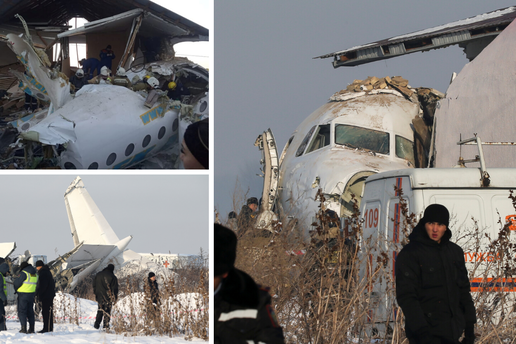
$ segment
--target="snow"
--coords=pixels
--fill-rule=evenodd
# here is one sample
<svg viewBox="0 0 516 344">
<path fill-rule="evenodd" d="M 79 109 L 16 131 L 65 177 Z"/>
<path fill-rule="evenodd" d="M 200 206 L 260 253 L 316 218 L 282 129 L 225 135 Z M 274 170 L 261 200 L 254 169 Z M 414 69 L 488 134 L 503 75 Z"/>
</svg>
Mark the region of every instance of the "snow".
<svg viewBox="0 0 516 344">
<path fill-rule="evenodd" d="M 54 301 L 54 315 L 56 319 L 54 326 L 54 332 L 41 334 L 19 334 L 20 326 L 16 313 L 16 306 L 6 306 L 7 326 L 8 331 L 0 331 L 0 343 L 42 343 L 65 344 L 96 343 L 141 343 L 145 344 L 164 343 L 178 344 L 189 343 L 207 343 L 198 337 L 186 341 L 182 336 L 172 337 L 155 335 L 151 336 L 134 336 L 130 334 L 123 334 L 107 333 L 103 331 L 94 329 L 93 325 L 97 310 L 97 302 L 73 297 L 68 294 L 58 293 Z M 198 294 L 192 293 L 188 294 L 180 294 L 168 300 L 171 304 L 177 304 L 177 312 L 199 312 L 199 304 L 203 304 Z M 114 308 L 113 315 L 128 311 L 128 303 L 139 304 L 143 295 L 139 293 L 134 293 L 119 300 Z M 79 326 L 69 319 L 70 314 L 76 314 L 79 319 Z M 43 323 L 37 319 L 34 330 L 38 331 L 42 329 Z"/>
</svg>

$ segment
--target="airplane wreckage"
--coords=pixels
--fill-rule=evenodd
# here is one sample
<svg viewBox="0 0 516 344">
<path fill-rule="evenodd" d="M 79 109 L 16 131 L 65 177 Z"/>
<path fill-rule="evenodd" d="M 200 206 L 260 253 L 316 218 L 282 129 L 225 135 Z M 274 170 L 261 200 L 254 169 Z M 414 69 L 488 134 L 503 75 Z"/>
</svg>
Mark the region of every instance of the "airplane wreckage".
<svg viewBox="0 0 516 344">
<path fill-rule="evenodd" d="M 514 167 L 516 152 L 507 147 L 495 147 L 495 144 L 514 145 L 513 129 L 515 125 L 512 110 L 515 102 L 513 82 L 514 66 L 513 57 L 516 53 L 516 7 L 510 7 L 437 27 L 317 57 L 333 57 L 333 67 L 352 66 L 420 51 L 437 49 L 457 44 L 464 48 L 467 57 L 470 61 L 458 75 L 454 76 L 446 94 L 430 88 L 412 88 L 403 77 L 369 77 L 365 80 L 356 80 L 345 89 L 334 94 L 328 102 L 315 111 L 298 126 L 279 155 L 271 129 L 259 135 L 255 144 L 262 152 L 262 171 L 264 178 L 261 212 L 256 221 L 258 227 L 271 230 L 271 221 L 281 219 L 288 228 L 301 228 L 306 236 L 317 222 L 316 215 L 320 208 L 320 195 L 324 196 L 323 210 L 334 210 L 340 218 L 352 215 L 355 200 L 360 204 L 366 180 L 369 176 L 386 171 L 408 168 L 416 168 L 464 166 L 463 156 L 475 156 L 476 147 L 456 146 L 461 136 L 469 137 L 474 133 L 483 138 L 493 139 L 499 142 L 483 142 L 487 164 L 492 167 Z"/>
<path fill-rule="evenodd" d="M 0 152 L 3 156 L 3 168 L 16 168 L 20 166 L 28 168 L 97 169 L 146 168 L 180 168 L 179 151 L 184 132 L 189 124 L 209 117 L 209 76 L 207 70 L 185 58 L 175 57 L 173 44 L 186 41 L 207 41 L 207 30 L 177 15 L 175 21 L 138 8 L 120 14 L 87 23 L 82 27 L 60 33 L 56 36 L 61 44 L 61 65 L 50 62 L 44 50 L 36 47 L 28 27 L 22 17 L 18 16 L 25 29 L 21 34 L 9 33 L 5 35 L 9 47 L 23 66 L 23 71 L 11 70 L 11 74 L 17 76 L 20 82 L 20 89 L 37 99 L 41 106 L 35 112 L 8 122 L 0 138 Z M 66 74 L 61 70 L 62 62 L 69 58 L 69 43 L 87 43 L 88 55 L 95 56 L 90 48 L 104 34 L 112 39 L 113 45 L 125 48 L 120 58 L 113 61 L 113 75 L 120 68 L 125 68 L 127 78 L 133 85 L 154 78 L 160 84 L 151 89 L 137 90 L 127 87 L 108 84 L 87 84 L 75 93 L 70 91 L 71 84 Z M 183 85 L 188 92 L 175 99 L 169 98 L 167 85 L 172 82 Z M 144 45 L 141 41 L 153 48 L 143 51 Z"/>
<path fill-rule="evenodd" d="M 201 266 L 205 263 L 198 255 L 181 255 L 150 253 L 151 254 L 137 253 L 127 248 L 132 239 L 132 235 L 120 240 L 89 194 L 81 178 L 77 177 L 66 190 L 64 198 L 74 244 L 74 248 L 65 254 L 48 263 L 58 289 L 66 291 L 71 291 L 86 277 L 103 269 L 109 264 L 114 264 L 117 277 L 138 276 L 142 281 L 149 271 L 153 271 L 160 280 L 176 276 L 173 269 L 192 264 Z M 7 259 L 16 247 L 16 243 L 11 243 L 0 243 L 0 254 L 10 262 L 12 272 L 16 272 L 19 265 L 24 261 L 35 263 L 39 256 L 33 256 L 28 250 L 16 261 Z"/>
</svg>

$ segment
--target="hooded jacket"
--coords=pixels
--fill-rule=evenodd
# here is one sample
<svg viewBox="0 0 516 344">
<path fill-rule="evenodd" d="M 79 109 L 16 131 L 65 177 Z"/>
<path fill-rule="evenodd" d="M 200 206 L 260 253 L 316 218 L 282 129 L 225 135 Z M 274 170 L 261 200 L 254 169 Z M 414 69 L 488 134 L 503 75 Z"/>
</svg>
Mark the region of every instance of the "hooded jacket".
<svg viewBox="0 0 516 344">
<path fill-rule="evenodd" d="M 7 297 L 4 291 L 5 290 L 6 282 L 5 280 L 6 274 L 9 270 L 9 268 L 8 264 L 4 262 L 0 264 L 0 273 L 1 273 L 3 277 L 0 277 L 0 298 L 3 302 L 7 301 Z"/>
<path fill-rule="evenodd" d="M 470 293 L 470 285 L 467 271 L 465 266 L 463 250 L 454 243 L 450 242 L 452 232 L 447 228 L 440 243 L 429 238 L 424 224 L 421 220 L 409 236 L 410 242 L 402 249 L 397 258 L 395 267 L 396 275 L 396 293 L 397 301 L 405 316 L 405 327 L 407 338 L 421 342 L 432 342 L 432 337 L 441 337 L 453 342 L 457 342 L 466 327 L 472 327 L 476 320 L 475 308 Z"/>
<path fill-rule="evenodd" d="M 17 291 L 22 286 L 24 281 L 26 280 L 27 276 L 23 271 L 27 272 L 31 275 L 36 275 L 37 277 L 37 272 L 35 268 L 31 265 L 26 265 L 22 263 L 23 268 L 22 269 L 19 273 L 19 274 L 13 282 L 14 288 Z M 31 294 L 33 293 L 28 293 Z"/>
<path fill-rule="evenodd" d="M 235 344 L 254 343 L 265 343 L 269 344 L 278 343 L 284 343 L 283 331 L 278 323 L 273 309 L 271 305 L 271 298 L 267 289 L 259 287 L 249 275 L 244 272 L 237 269 L 232 269 L 223 281 L 219 291 L 215 295 L 215 344 L 233 343 Z"/>
</svg>

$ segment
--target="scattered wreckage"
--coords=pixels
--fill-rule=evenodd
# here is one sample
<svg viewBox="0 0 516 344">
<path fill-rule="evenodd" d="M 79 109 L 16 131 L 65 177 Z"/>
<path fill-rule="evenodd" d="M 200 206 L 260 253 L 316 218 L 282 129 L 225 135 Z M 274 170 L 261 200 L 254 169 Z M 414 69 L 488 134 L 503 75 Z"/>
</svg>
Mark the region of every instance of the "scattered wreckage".
<svg viewBox="0 0 516 344">
<path fill-rule="evenodd" d="M 37 99 L 43 106 L 28 115 L 9 121 L 0 136 L 2 168 L 21 168 L 106 169 L 141 168 L 180 168 L 179 151 L 184 132 L 189 124 L 207 118 L 209 114 L 209 75 L 206 69 L 184 58 L 174 57 L 172 42 L 186 40 L 162 39 L 162 53 L 152 57 L 141 58 L 131 53 L 145 21 L 159 22 L 161 31 L 173 25 L 153 15 L 138 9 L 94 22 L 88 23 L 83 27 L 57 35 L 63 40 L 99 32 L 107 21 L 111 26 L 133 24 L 119 68 L 125 63 L 128 78 L 133 84 L 145 82 L 146 78 L 155 78 L 159 83 L 159 87 L 134 91 L 127 87 L 104 84 L 85 85 L 75 94 L 71 92 L 69 78 L 52 65 L 44 51 L 33 46 L 28 30 L 23 35 L 7 34 L 9 46 L 25 69 L 25 72 L 11 71 L 20 81 L 20 89 Z M 182 83 L 189 93 L 176 99 L 169 99 L 167 85 L 172 82 Z M 141 60 L 152 62 L 135 63 Z"/>
</svg>

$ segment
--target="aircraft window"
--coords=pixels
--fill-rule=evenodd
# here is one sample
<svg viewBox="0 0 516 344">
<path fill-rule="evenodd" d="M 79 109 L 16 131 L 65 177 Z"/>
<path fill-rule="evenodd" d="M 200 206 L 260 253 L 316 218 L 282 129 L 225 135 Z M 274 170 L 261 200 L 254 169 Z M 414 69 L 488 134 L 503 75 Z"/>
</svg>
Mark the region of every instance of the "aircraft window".
<svg viewBox="0 0 516 344">
<path fill-rule="evenodd" d="M 151 141 L 151 137 L 150 135 L 146 135 L 142 143 L 142 147 L 144 148 L 149 145 L 150 141 Z"/>
<path fill-rule="evenodd" d="M 369 150 L 381 154 L 389 154 L 389 133 L 364 128 L 341 124 L 337 124 L 335 128 L 335 144 L 344 145 L 353 148 L 357 148 Z"/>
<path fill-rule="evenodd" d="M 327 125 L 323 125 L 319 126 L 319 127 L 315 135 L 314 135 L 310 145 L 306 152 L 307 153 L 308 153 L 321 148 L 329 145 L 330 143 L 330 126 L 328 123 Z"/>
<path fill-rule="evenodd" d="M 98 169 L 98 163 L 96 162 L 94 162 L 90 164 L 88 168 L 89 169 Z"/>
<path fill-rule="evenodd" d="M 21 127 L 22 130 L 25 131 L 29 129 L 30 127 L 30 123 L 24 123 Z"/>
<path fill-rule="evenodd" d="M 116 159 L 116 153 L 111 153 L 106 161 L 106 163 L 108 166 L 114 163 Z"/>
<path fill-rule="evenodd" d="M 207 101 L 206 103 L 205 101 L 201 103 L 200 108 L 200 112 L 204 112 L 206 110 L 207 106 Z"/>
<path fill-rule="evenodd" d="M 135 147 L 133 143 L 132 143 L 128 145 L 125 151 L 125 156 L 127 156 L 131 155 L 134 150 L 134 146 Z"/>
<path fill-rule="evenodd" d="M 317 126 L 313 126 L 306 135 L 298 149 L 296 153 L 296 157 L 301 156 L 303 153 L 314 131 Z"/>
<path fill-rule="evenodd" d="M 172 131 L 174 132 L 177 131 L 179 123 L 178 125 L 178 119 L 176 118 L 173 123 L 172 127 Z"/>
<path fill-rule="evenodd" d="M 397 135 L 396 134 L 395 139 L 396 156 L 400 158 L 404 159 L 408 161 L 414 166 L 415 164 L 414 153 L 414 149 L 413 142 L 412 142 L 407 139 Z"/>
<path fill-rule="evenodd" d="M 166 132 L 166 128 L 163 126 L 162 126 L 159 131 L 158 135 L 158 139 L 164 138 L 162 137 L 164 136 Z"/>
<path fill-rule="evenodd" d="M 65 169 L 76 169 L 76 167 L 73 163 L 69 162 L 66 162 L 64 165 Z"/>
</svg>

